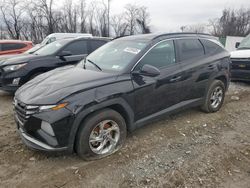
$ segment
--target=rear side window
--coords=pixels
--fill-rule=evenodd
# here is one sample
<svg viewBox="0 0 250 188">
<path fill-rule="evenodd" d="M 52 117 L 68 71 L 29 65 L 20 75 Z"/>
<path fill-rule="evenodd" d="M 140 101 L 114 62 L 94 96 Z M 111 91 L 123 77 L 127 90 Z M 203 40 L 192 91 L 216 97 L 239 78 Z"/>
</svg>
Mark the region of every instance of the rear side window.
<svg viewBox="0 0 250 188">
<path fill-rule="evenodd" d="M 183 61 L 199 57 L 203 56 L 205 54 L 204 49 L 201 43 L 198 39 L 181 39 L 177 40 L 177 45 L 179 52 L 180 60 Z"/>
<path fill-rule="evenodd" d="M 146 64 L 151 65 L 160 69 L 164 67 L 166 67 L 175 63 L 176 63 L 175 54 L 175 49 L 173 41 L 166 41 L 162 42 L 157 45 L 144 57 L 143 58 L 135 69 L 135 70 L 139 70 Z"/>
<path fill-rule="evenodd" d="M 214 42 L 209 40 L 203 39 L 201 39 L 201 41 L 203 44 L 205 49 L 205 53 L 208 54 L 213 54 L 217 52 L 223 51 L 224 49 L 220 46 Z"/>
<path fill-rule="evenodd" d="M 26 44 L 18 43 L 4 43 L 6 44 L 2 44 L 2 51 L 6 51 L 13 50 L 21 49 L 27 46 Z"/>
<path fill-rule="evenodd" d="M 77 41 L 73 42 L 67 46 L 67 47 L 62 50 L 64 51 L 68 51 L 72 53 L 72 55 L 75 55 L 88 54 L 87 41 Z"/>
<path fill-rule="evenodd" d="M 97 49 L 106 43 L 108 43 L 106 41 L 94 40 L 90 40 L 90 44 L 91 52 L 95 51 Z"/>
</svg>

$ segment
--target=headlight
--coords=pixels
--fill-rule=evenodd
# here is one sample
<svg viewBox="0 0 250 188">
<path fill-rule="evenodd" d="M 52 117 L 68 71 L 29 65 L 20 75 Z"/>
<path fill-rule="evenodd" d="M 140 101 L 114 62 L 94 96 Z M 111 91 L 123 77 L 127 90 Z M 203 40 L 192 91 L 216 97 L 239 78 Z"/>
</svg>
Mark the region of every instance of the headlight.
<svg viewBox="0 0 250 188">
<path fill-rule="evenodd" d="M 39 109 L 40 112 L 50 110 L 56 111 L 66 107 L 68 104 L 69 103 L 61 103 L 63 104 L 54 105 L 40 106 Z"/>
<path fill-rule="evenodd" d="M 22 63 L 24 64 L 20 64 L 14 65 L 6 66 L 2 69 L 6 72 L 8 72 L 15 71 L 26 65 L 28 63 Z"/>
</svg>

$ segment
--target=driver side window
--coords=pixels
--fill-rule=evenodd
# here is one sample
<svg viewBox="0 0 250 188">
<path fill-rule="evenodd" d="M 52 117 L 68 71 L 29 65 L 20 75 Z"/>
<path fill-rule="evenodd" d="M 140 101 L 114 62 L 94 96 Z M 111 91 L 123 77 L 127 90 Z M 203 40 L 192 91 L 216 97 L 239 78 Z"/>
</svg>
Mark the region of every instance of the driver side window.
<svg viewBox="0 0 250 188">
<path fill-rule="evenodd" d="M 63 49 L 63 51 L 68 51 L 72 53 L 72 55 L 81 55 L 88 54 L 87 41 L 77 41 L 73 42 Z"/>
<path fill-rule="evenodd" d="M 143 58 L 140 62 L 135 69 L 136 70 L 141 70 L 142 67 L 146 64 L 153 66 L 159 69 L 161 69 L 168 66 L 176 63 L 175 53 L 174 42 L 171 40 L 167 41 L 165 41 L 160 43 L 157 45 L 147 54 Z"/>
</svg>

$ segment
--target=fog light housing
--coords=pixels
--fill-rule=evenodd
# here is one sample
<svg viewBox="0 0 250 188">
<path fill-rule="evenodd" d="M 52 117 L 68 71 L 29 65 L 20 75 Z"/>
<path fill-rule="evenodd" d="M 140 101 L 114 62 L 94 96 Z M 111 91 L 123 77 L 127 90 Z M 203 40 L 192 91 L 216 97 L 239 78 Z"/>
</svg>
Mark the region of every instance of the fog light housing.
<svg viewBox="0 0 250 188">
<path fill-rule="evenodd" d="M 55 135 L 55 134 L 51 126 L 48 122 L 42 121 L 41 128 L 43 131 L 50 135 L 54 137 Z"/>
<path fill-rule="evenodd" d="M 19 85 L 20 79 L 21 78 L 15 78 L 14 80 L 13 78 L 12 84 L 15 85 Z"/>
</svg>

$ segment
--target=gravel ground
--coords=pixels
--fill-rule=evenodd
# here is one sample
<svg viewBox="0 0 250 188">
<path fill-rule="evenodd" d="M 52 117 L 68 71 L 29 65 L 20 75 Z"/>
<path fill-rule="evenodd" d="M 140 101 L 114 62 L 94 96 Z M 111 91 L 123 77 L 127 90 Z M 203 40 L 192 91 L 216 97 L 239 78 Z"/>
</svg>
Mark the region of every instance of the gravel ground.
<svg viewBox="0 0 250 188">
<path fill-rule="evenodd" d="M 236 83 L 231 84 L 224 106 L 219 113 L 207 114 L 203 113 L 197 109 L 190 109 L 148 125 L 136 131 L 129 135 L 125 146 L 122 150 L 111 156 L 101 160 L 89 162 L 83 161 L 74 154 L 65 156 L 59 155 L 51 155 L 30 150 L 23 145 L 17 133 L 12 114 L 12 97 L 6 93 L 0 92 L 0 187 L 32 187 L 57 187 L 158 187 L 203 187 L 250 188 L 250 182 L 250 84 Z"/>
</svg>

